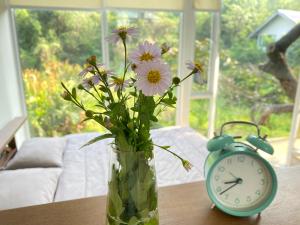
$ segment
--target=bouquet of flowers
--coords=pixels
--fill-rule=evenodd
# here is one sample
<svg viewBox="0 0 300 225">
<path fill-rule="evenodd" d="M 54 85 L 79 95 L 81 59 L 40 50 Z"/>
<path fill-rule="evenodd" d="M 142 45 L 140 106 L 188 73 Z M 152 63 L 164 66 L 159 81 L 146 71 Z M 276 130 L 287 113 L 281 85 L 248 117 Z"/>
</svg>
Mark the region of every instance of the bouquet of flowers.
<svg viewBox="0 0 300 225">
<path fill-rule="evenodd" d="M 84 111 L 86 116 L 85 121 L 92 120 L 106 128 L 108 132 L 89 141 L 85 146 L 107 138 L 113 138 L 112 146 L 113 150 L 112 164 L 109 185 L 109 190 L 107 204 L 107 224 L 113 225 L 126 224 L 143 224 L 154 225 L 158 224 L 156 180 L 154 166 L 152 162 L 154 145 L 170 153 L 179 159 L 186 170 L 190 169 L 191 165 L 188 161 L 171 151 L 170 146 L 160 146 L 153 143 L 150 134 L 151 122 L 158 122 L 158 115 L 168 107 L 175 107 L 177 99 L 173 92 L 182 82 L 192 75 L 203 72 L 201 64 L 187 63 L 190 73 L 182 79 L 176 76 L 172 77 L 169 66 L 163 61 L 163 57 L 170 49 L 166 44 L 160 45 L 146 41 L 138 45 L 136 50 L 127 54 L 127 43 L 129 39 L 137 35 L 137 29 L 132 27 L 121 27 L 113 31 L 112 35 L 106 39 L 113 43 L 122 42 L 124 49 L 124 69 L 121 75 L 117 75 L 102 64 L 98 62 L 96 56 L 88 57 L 86 67 L 79 74 L 83 81 L 76 87 L 69 89 L 62 83 L 64 90 L 62 97 L 66 100 L 71 102 Z M 77 90 L 82 91 L 91 96 L 95 102 L 95 107 L 87 108 L 77 94 Z"/>
</svg>

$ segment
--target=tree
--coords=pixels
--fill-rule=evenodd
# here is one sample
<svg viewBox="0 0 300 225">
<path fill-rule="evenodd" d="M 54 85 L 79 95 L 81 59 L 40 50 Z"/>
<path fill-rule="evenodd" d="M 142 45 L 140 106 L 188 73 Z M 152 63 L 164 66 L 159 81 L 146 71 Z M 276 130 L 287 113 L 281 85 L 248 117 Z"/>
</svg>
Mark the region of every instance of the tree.
<svg viewBox="0 0 300 225">
<path fill-rule="evenodd" d="M 276 42 L 269 45 L 267 53 L 268 59 L 266 63 L 259 65 L 259 69 L 274 76 L 280 83 L 281 86 L 289 98 L 294 101 L 296 93 L 298 83 L 295 77 L 292 73 L 292 71 L 287 62 L 286 53 L 288 49 L 300 36 L 300 24 L 298 24 L 279 40 Z M 293 104 L 277 104 L 273 105 L 266 105 L 261 115 L 259 122 L 261 124 L 265 124 L 267 120 L 272 113 L 278 113 L 276 114 L 287 112 L 291 112 L 293 109 Z"/>
</svg>

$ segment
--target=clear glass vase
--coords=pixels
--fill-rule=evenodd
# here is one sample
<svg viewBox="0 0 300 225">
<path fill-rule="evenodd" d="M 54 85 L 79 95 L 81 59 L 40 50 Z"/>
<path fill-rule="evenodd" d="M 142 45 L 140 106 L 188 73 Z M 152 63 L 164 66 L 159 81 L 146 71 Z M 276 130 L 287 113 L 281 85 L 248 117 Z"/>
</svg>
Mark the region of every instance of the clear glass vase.
<svg viewBox="0 0 300 225">
<path fill-rule="evenodd" d="M 107 212 L 106 225 L 159 225 L 157 202 L 157 193 L 156 176 L 154 160 L 151 153 L 150 155 L 142 151 L 138 152 L 125 152 L 114 150 L 111 152 L 109 187 L 107 201 Z"/>
</svg>

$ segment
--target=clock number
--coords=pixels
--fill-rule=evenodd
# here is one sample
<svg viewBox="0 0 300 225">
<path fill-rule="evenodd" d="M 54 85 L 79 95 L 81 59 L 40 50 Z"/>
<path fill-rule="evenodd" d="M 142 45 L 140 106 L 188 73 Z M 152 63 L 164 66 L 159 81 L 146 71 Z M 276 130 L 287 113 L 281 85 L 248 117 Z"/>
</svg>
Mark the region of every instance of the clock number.
<svg viewBox="0 0 300 225">
<path fill-rule="evenodd" d="M 221 172 L 224 172 L 225 170 L 226 169 L 222 166 L 217 169 Z"/>
<path fill-rule="evenodd" d="M 251 166 L 253 167 L 255 162 L 253 159 L 251 162 Z"/>
<path fill-rule="evenodd" d="M 261 180 L 260 184 L 263 185 L 265 185 L 265 179 L 261 179 Z"/>
<path fill-rule="evenodd" d="M 228 199 L 229 195 L 230 194 L 225 194 L 225 199 Z"/>
<path fill-rule="evenodd" d="M 239 204 L 240 203 L 240 199 L 238 198 L 236 198 L 234 202 L 237 204 Z"/>
<path fill-rule="evenodd" d="M 220 186 L 218 186 L 216 190 L 217 192 L 221 192 L 222 190 Z"/>
<path fill-rule="evenodd" d="M 245 156 L 238 156 L 238 161 L 240 162 L 244 162 L 245 160 Z"/>
<path fill-rule="evenodd" d="M 232 164 L 232 159 L 230 157 L 228 160 L 227 158 L 227 164 L 229 164 L 227 165 Z"/>
<path fill-rule="evenodd" d="M 214 178 L 216 181 L 219 181 L 220 177 L 217 175 L 215 175 Z"/>
<path fill-rule="evenodd" d="M 258 174 L 262 174 L 263 171 L 260 167 L 257 171 Z"/>
<path fill-rule="evenodd" d="M 247 202 L 251 202 L 252 199 L 251 196 L 247 196 L 246 200 Z"/>
<path fill-rule="evenodd" d="M 256 195 L 260 196 L 261 194 L 262 193 L 258 190 L 254 193 L 256 193 Z"/>
</svg>

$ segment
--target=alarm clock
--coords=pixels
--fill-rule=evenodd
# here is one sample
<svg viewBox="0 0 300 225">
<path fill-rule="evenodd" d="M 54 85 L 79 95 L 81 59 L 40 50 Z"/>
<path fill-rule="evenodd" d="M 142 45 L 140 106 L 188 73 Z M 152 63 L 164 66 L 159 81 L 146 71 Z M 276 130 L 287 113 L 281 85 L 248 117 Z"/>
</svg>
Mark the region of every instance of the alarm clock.
<svg viewBox="0 0 300 225">
<path fill-rule="evenodd" d="M 260 137 L 260 128 L 254 123 L 242 121 L 232 121 L 222 124 L 220 131 L 220 135 L 215 135 L 215 137 L 208 141 L 207 148 L 210 153 L 206 159 L 204 168 L 206 181 L 206 187 L 209 197 L 215 206 L 225 213 L 238 217 L 250 216 L 261 213 L 264 209 L 270 205 L 274 198 L 277 190 L 277 179 L 273 168 L 266 160 L 259 155 L 257 151 L 260 150 L 272 155 L 274 151 L 271 145 L 267 142 L 266 137 Z M 234 125 L 237 124 L 242 124 L 256 127 L 257 135 L 249 135 L 246 139 L 248 143 L 234 141 L 242 136 L 232 136 L 224 133 L 224 127 L 228 125 Z"/>
</svg>

